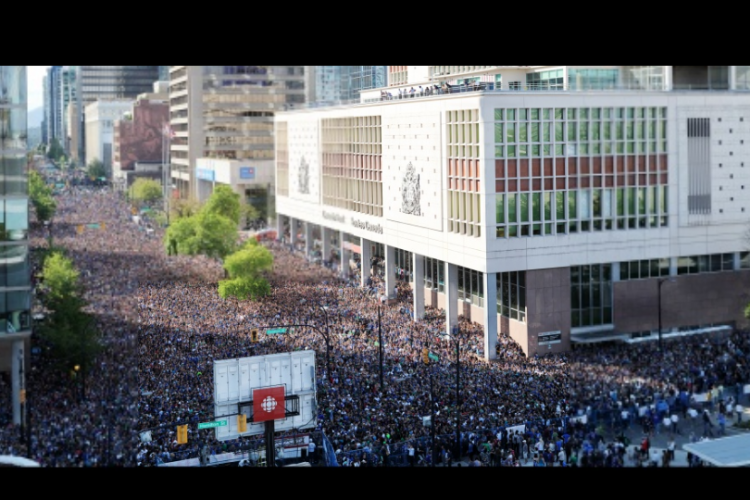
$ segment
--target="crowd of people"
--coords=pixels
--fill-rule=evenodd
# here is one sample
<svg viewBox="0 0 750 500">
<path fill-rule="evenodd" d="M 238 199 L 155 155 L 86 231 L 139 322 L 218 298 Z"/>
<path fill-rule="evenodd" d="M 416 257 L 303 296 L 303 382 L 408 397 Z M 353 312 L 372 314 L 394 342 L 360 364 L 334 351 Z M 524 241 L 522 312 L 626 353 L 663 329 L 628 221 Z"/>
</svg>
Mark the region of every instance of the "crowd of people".
<svg viewBox="0 0 750 500">
<path fill-rule="evenodd" d="M 278 241 L 264 242 L 274 254 L 270 296 L 257 301 L 220 298 L 217 284 L 225 276 L 220 262 L 200 256 L 167 256 L 162 241 L 163 228 L 146 231 L 133 218 L 129 204 L 108 189 L 77 186 L 59 192 L 57 215 L 50 227 L 55 245 L 64 246 L 81 273 L 91 312 L 96 315 L 106 349 L 88 372 L 84 389 L 79 378 L 53 372 L 43 345 L 34 356 L 28 378 L 30 434 L 10 423 L 10 379 L 0 380 L 0 415 L 6 414 L 0 434 L 0 452 L 27 456 L 47 466 L 147 466 L 199 455 L 201 449 L 213 453 L 240 450 L 259 436 L 218 442 L 212 430 L 197 430 L 197 423 L 213 417 L 213 360 L 309 349 L 316 351 L 317 409 L 316 433 L 326 436 L 342 465 L 403 465 L 432 462 L 430 431 L 421 418 L 435 411 L 435 460 L 446 465 L 466 456 L 476 465 L 514 465 L 526 461 L 548 465 L 617 466 L 625 462 L 619 435 L 626 426 L 642 425 L 647 433 L 658 430 L 648 424 L 676 414 L 685 419 L 695 407 L 691 395 L 714 389 L 721 400 L 739 401 L 741 385 L 750 381 L 750 334 L 738 330 L 729 335 L 683 337 L 667 341 L 662 353 L 654 343 L 597 345 L 556 355 L 526 357 L 517 342 L 499 332 L 496 361 L 484 362 L 482 326 L 460 318 L 460 388 L 456 388 L 456 342 L 443 339 L 444 313 L 429 307 L 421 320 L 413 322 L 410 286 L 400 281 L 396 303 L 381 302 L 384 283 L 377 275 L 362 289 L 356 276 L 342 281 L 330 266 L 321 265 Z M 250 331 L 259 325 L 311 324 L 284 335 L 261 335 L 260 342 L 251 342 Z M 41 229 L 31 232 L 31 248 L 44 248 L 48 235 Z M 188 423 L 188 444 L 177 444 L 176 425 Z M 78 224 L 105 221 L 105 228 L 75 231 Z M 421 353 L 426 346 L 439 360 L 425 364 Z M 461 429 L 462 450 L 453 448 L 457 421 Z M 613 431 L 605 441 L 603 428 Z"/>
</svg>

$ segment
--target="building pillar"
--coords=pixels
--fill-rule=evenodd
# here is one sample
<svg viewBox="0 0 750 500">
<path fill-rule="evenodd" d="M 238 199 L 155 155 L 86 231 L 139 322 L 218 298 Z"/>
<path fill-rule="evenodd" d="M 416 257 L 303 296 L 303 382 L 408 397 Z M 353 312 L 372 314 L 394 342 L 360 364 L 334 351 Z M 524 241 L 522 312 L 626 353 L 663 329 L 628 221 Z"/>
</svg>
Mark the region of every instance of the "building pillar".
<svg viewBox="0 0 750 500">
<path fill-rule="evenodd" d="M 344 246 L 345 240 L 345 234 L 343 231 L 339 231 L 340 258 L 340 266 L 339 270 L 340 276 L 344 279 L 348 278 L 349 272 L 349 261 L 346 250 Z"/>
<path fill-rule="evenodd" d="M 445 324 L 446 328 L 446 334 L 451 335 L 453 327 L 458 325 L 458 306 L 457 302 L 458 298 L 457 288 L 458 282 L 458 277 L 457 266 L 446 261 L 444 264 L 445 284 L 444 288 L 446 296 L 445 301 L 446 320 Z"/>
<path fill-rule="evenodd" d="M 664 66 L 663 80 L 664 82 L 663 88 L 660 90 L 667 91 L 673 91 L 673 75 L 672 66 Z M 656 90 L 658 89 L 653 89 Z"/>
<path fill-rule="evenodd" d="M 332 248 L 331 237 L 332 230 L 324 226 L 323 226 L 321 230 L 322 242 L 322 257 L 325 262 L 331 259 L 331 252 Z"/>
<path fill-rule="evenodd" d="M 306 221 L 304 222 L 305 240 L 305 256 L 309 258 L 311 256 L 313 247 L 313 223 Z"/>
<path fill-rule="evenodd" d="M 731 91 L 737 90 L 736 73 L 736 66 L 729 66 L 729 90 L 733 90 Z"/>
<path fill-rule="evenodd" d="M 611 281 L 614 282 L 619 282 L 620 280 L 620 262 L 613 262 L 611 265 Z"/>
<path fill-rule="evenodd" d="M 412 253 L 413 273 L 414 280 L 412 284 L 413 300 L 413 320 L 418 321 L 424 318 L 425 310 L 425 300 L 424 296 L 425 292 L 424 277 L 424 256 L 415 252 Z"/>
<path fill-rule="evenodd" d="M 296 250 L 297 238 L 297 221 L 295 218 L 289 217 L 290 235 L 290 243 L 293 249 Z"/>
<path fill-rule="evenodd" d="M 670 260 L 669 269 L 669 276 L 677 276 L 678 272 L 678 258 L 676 257 L 672 257 L 668 260 Z"/>
<path fill-rule="evenodd" d="M 497 273 L 483 273 L 484 303 L 484 353 L 486 362 L 497 358 L 496 347 L 498 337 L 497 293 Z"/>
<path fill-rule="evenodd" d="M 362 236 L 360 244 L 361 248 L 361 288 L 367 286 L 367 280 L 371 275 L 371 262 L 372 252 L 371 241 L 366 239 Z"/>
<path fill-rule="evenodd" d="M 395 272 L 395 247 L 389 245 L 385 245 L 385 294 L 388 299 L 395 299 L 396 295 L 394 290 L 396 285 Z"/>
<path fill-rule="evenodd" d="M 13 424 L 18 425 L 22 424 L 22 416 L 20 398 L 21 400 L 21 389 L 25 387 L 24 372 L 24 365 L 25 361 L 24 350 L 24 340 L 13 340 L 11 353 L 12 357 L 12 371 L 11 375 L 12 387 L 12 400 Z"/>
<path fill-rule="evenodd" d="M 280 214 L 277 214 L 276 221 L 276 225 L 277 239 L 281 241 L 283 241 L 284 235 L 284 216 Z"/>
<path fill-rule="evenodd" d="M 739 270 L 741 265 L 740 253 L 735 251 L 734 255 L 733 270 Z"/>
</svg>

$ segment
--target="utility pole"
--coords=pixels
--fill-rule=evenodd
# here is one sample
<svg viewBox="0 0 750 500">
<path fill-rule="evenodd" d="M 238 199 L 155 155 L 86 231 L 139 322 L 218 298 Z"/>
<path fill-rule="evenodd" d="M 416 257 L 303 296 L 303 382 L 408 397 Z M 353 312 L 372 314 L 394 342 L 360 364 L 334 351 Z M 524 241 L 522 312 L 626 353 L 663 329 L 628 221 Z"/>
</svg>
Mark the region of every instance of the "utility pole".
<svg viewBox="0 0 750 500">
<path fill-rule="evenodd" d="M 378 307 L 378 327 L 379 347 L 379 351 L 380 381 L 380 388 L 381 392 L 384 391 L 383 366 L 383 344 L 381 326 L 381 306 L 379 302 Z"/>
</svg>

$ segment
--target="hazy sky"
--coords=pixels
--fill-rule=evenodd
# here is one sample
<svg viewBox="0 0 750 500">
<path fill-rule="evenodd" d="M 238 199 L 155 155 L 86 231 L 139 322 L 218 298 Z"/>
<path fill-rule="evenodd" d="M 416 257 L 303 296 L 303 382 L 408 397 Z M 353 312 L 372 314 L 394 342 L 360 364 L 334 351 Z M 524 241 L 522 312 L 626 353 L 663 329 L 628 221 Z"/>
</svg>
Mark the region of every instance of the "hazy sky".
<svg viewBox="0 0 750 500">
<path fill-rule="evenodd" d="M 51 66 L 27 66 L 27 84 L 28 88 L 27 99 L 27 109 L 32 110 L 43 106 L 43 79 L 47 72 L 47 69 Z"/>
</svg>

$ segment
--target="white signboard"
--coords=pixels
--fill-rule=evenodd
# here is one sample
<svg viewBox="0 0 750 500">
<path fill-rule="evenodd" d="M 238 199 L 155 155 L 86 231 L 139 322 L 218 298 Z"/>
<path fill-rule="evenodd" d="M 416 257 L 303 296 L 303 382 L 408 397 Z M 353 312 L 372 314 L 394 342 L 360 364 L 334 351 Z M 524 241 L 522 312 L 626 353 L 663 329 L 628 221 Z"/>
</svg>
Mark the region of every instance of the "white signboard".
<svg viewBox="0 0 750 500">
<path fill-rule="evenodd" d="M 290 196 L 298 200 L 302 200 L 318 204 L 320 200 L 320 183 L 321 179 L 319 133 L 318 121 L 301 116 L 297 117 L 290 116 L 288 122 L 288 148 L 289 184 Z"/>
<path fill-rule="evenodd" d="M 411 110 L 402 116 L 388 116 L 383 118 L 383 202 L 384 214 L 387 219 L 403 223 L 427 228 L 438 231 L 442 230 L 444 188 L 442 184 L 444 165 L 442 161 L 442 125 L 440 111 L 418 112 Z M 411 127 L 416 120 L 423 120 L 425 126 Z"/>
<path fill-rule="evenodd" d="M 287 401 L 287 408 L 296 407 L 298 414 L 274 421 L 275 431 L 310 428 L 314 428 L 317 423 L 315 375 L 315 353 L 311 350 L 251 357 L 220 360 L 214 362 L 214 401 L 215 409 L 214 420 L 227 420 L 228 426 L 216 427 L 216 438 L 221 441 L 238 438 L 239 436 L 263 434 L 265 427 L 265 422 L 254 423 L 247 419 L 247 431 L 240 433 L 237 427 L 237 413 L 252 415 L 253 402 L 252 397 L 254 390 L 284 385 L 284 395 L 298 397 L 298 405 L 292 401 Z"/>
</svg>

